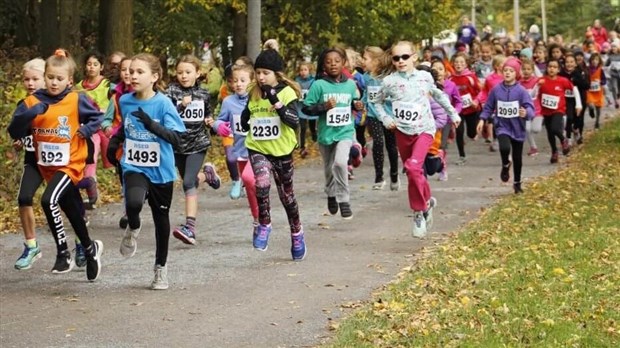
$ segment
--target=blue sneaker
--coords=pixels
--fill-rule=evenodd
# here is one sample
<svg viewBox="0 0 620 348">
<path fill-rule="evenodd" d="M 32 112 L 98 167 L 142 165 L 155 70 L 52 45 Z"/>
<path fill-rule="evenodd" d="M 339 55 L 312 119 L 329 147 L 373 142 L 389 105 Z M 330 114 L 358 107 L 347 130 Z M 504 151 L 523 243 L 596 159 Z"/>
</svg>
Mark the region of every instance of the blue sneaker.
<svg viewBox="0 0 620 348">
<path fill-rule="evenodd" d="M 221 179 L 219 175 L 217 173 L 215 167 L 212 163 L 206 163 L 203 167 L 203 172 L 206 178 L 205 180 L 207 184 L 213 188 L 214 189 L 219 189 L 219 188 L 221 184 Z"/>
<path fill-rule="evenodd" d="M 24 243 L 24 250 L 21 256 L 17 260 L 14 266 L 16 270 L 26 270 L 31 268 L 35 261 L 42 257 L 40 248 L 37 241 L 36 247 L 30 248 Z"/>
<path fill-rule="evenodd" d="M 240 179 L 232 182 L 232 186 L 230 192 L 230 198 L 234 200 L 238 199 L 241 195 L 242 187 Z"/>
<path fill-rule="evenodd" d="M 181 241 L 186 244 L 195 245 L 195 235 L 193 231 L 185 225 L 180 225 L 179 227 L 175 228 L 173 232 L 173 236 Z"/>
<path fill-rule="evenodd" d="M 76 243 L 75 252 L 75 264 L 76 266 L 81 268 L 86 266 L 86 259 L 85 250 L 81 243 Z"/>
<path fill-rule="evenodd" d="M 256 232 L 253 236 L 253 245 L 256 250 L 266 251 L 268 247 L 268 243 L 269 235 L 272 230 L 271 224 L 266 225 L 260 224 L 256 230 Z"/>
<path fill-rule="evenodd" d="M 291 235 L 292 243 L 291 249 L 292 257 L 293 261 L 300 261 L 304 259 L 306 255 L 306 247 L 304 237 L 304 232 L 300 231 L 297 235 Z"/>
</svg>

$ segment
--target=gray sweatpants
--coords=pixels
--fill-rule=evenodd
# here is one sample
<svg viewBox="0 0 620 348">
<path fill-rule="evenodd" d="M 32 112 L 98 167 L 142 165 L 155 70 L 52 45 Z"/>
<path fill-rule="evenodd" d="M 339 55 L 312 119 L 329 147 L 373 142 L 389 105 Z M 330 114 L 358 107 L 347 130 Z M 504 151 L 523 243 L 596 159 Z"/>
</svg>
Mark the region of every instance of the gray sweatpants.
<svg viewBox="0 0 620 348">
<path fill-rule="evenodd" d="M 352 140 L 344 140 L 328 145 L 319 144 L 319 149 L 323 159 L 325 180 L 325 192 L 328 197 L 336 197 L 337 202 L 349 202 L 350 196 L 349 196 L 348 173 L 347 167 L 348 163 L 350 150 L 352 145 Z"/>
</svg>

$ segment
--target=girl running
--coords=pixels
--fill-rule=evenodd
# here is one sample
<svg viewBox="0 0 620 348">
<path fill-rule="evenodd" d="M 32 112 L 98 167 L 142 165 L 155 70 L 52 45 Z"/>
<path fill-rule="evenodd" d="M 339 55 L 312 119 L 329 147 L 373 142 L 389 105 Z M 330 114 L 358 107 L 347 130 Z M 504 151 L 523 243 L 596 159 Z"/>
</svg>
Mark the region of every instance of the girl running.
<svg viewBox="0 0 620 348">
<path fill-rule="evenodd" d="M 533 101 L 535 109 L 535 117 L 530 120 L 526 120 L 526 137 L 529 144 L 530 148 L 527 154 L 529 156 L 535 156 L 539 154 L 534 134 L 538 134 L 542 129 L 543 119 L 541 113 L 541 107 L 537 97 L 539 85 L 538 83 L 539 79 L 535 74 L 536 67 L 534 61 L 524 58 L 520 61 L 522 62 L 521 69 L 522 74 L 519 82 L 528 92 Z"/>
<path fill-rule="evenodd" d="M 56 243 L 57 251 L 56 261 L 52 269 L 52 273 L 67 273 L 73 268 L 74 262 L 67 246 L 67 238 L 60 210 L 62 209 L 85 250 L 87 279 L 92 282 L 98 278 L 101 268 L 101 255 L 103 251 L 102 241 L 90 239 L 86 223 L 81 213 L 79 195 L 75 186 L 83 178 L 88 152 L 86 141 L 99 127 L 103 114 L 93 107 L 86 95 L 70 91 L 76 66 L 73 59 L 69 58 L 64 50 L 57 50 L 55 54 L 47 59 L 44 74 L 46 89 L 36 91 L 18 105 L 8 130 L 12 138 L 19 139 L 27 135 L 28 128 L 32 131 L 33 141 L 39 172 L 47 184 L 42 196 L 41 202 L 48 224 Z"/>
<path fill-rule="evenodd" d="M 575 132 L 575 139 L 577 144 L 581 143 L 584 122 L 582 113 L 576 113 L 576 97 L 572 91 L 568 91 L 565 93 L 566 103 L 566 113 L 565 134 L 569 141 L 569 145 L 572 145 L 571 135 Z M 575 58 L 572 53 L 567 53 L 565 57 L 565 63 L 564 70 L 559 74 L 562 76 L 570 80 L 579 92 L 579 96 L 580 100 L 584 101 L 586 97 L 586 93 L 590 85 L 588 71 L 583 71 L 577 64 Z"/>
<path fill-rule="evenodd" d="M 595 52 L 590 56 L 589 63 L 590 87 L 587 93 L 587 103 L 590 117 L 595 119 L 595 123 L 594 128 L 597 129 L 600 127 L 600 117 L 601 109 L 604 105 L 605 99 L 603 88 L 607 83 L 605 75 L 602 69 L 602 63 L 600 54 Z"/>
<path fill-rule="evenodd" d="M 142 227 L 139 216 L 146 198 L 151 209 L 155 230 L 156 244 L 154 277 L 150 287 L 156 291 L 169 288 L 166 265 L 170 232 L 169 210 L 172 200 L 174 181 L 176 177 L 175 162 L 173 148 L 179 148 L 185 128 L 184 124 L 171 100 L 164 95 L 161 79 L 164 73 L 158 58 L 150 54 L 143 53 L 133 57 L 130 67 L 131 81 L 134 92 L 121 96 L 119 104 L 123 121 L 122 126 L 110 141 L 107 156 L 111 162 L 116 162 L 116 152 L 121 143 L 124 151 L 121 161 L 125 186 L 125 201 L 128 224 L 120 246 L 120 253 L 127 258 L 135 254 L 137 247 L 136 239 Z"/>
<path fill-rule="evenodd" d="M 300 142 L 300 154 L 301 158 L 307 157 L 308 153 L 306 146 L 306 142 L 307 130 L 310 130 L 311 137 L 313 142 L 317 142 L 317 131 L 316 124 L 318 117 L 304 114 L 302 110 L 303 102 L 311 86 L 315 79 L 312 73 L 314 68 L 311 62 L 303 62 L 299 64 L 298 70 L 298 74 L 295 78 L 295 81 L 300 85 L 302 94 L 298 106 L 298 111 L 300 126 L 300 132 L 299 136 Z"/>
<path fill-rule="evenodd" d="M 269 236 L 272 230 L 271 222 L 269 193 L 271 185 L 271 175 L 274 178 L 280 199 L 287 213 L 291 236 L 291 254 L 294 261 L 304 260 L 306 253 L 306 248 L 303 229 L 300 221 L 298 204 L 294 194 L 293 185 L 294 166 L 292 154 L 297 144 L 295 131 L 299 122 L 296 110 L 296 104 L 300 94 L 297 84 L 283 75 L 284 63 L 279 53 L 271 48 L 261 52 L 255 62 L 256 84 L 251 87 L 249 101 L 241 116 L 242 131 L 248 132 L 245 143 L 248 150 L 249 158 L 255 177 L 256 194 L 259 210 L 259 224 L 253 237 L 253 248 L 262 251 L 267 250 Z"/>
</svg>

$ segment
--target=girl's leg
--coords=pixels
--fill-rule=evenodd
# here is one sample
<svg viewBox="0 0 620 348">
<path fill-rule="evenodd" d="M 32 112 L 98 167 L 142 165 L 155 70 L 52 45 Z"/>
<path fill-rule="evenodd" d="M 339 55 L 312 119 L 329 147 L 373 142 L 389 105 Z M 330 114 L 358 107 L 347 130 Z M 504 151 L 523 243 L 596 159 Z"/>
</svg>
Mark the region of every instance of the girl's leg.
<svg viewBox="0 0 620 348">
<path fill-rule="evenodd" d="M 459 155 L 462 159 L 466 157 L 464 143 L 464 139 L 465 125 L 466 121 L 469 116 L 461 116 L 463 120 L 459 125 L 456 130 L 456 141 L 459 154 Z M 402 159 L 402 154 L 401 157 Z"/>
<path fill-rule="evenodd" d="M 449 139 L 450 132 L 452 127 L 452 122 L 447 122 L 445 126 L 442 129 L 442 135 L 440 148 L 445 151 L 446 149 L 447 151 L 447 146 Z"/>
<path fill-rule="evenodd" d="M 18 202 L 20 217 L 26 241 L 31 240 L 35 240 L 36 237 L 34 212 L 32 207 L 33 203 L 33 198 L 36 191 L 41 184 L 43 180 L 36 164 L 25 163 L 20 183 L 18 194 Z"/>
<path fill-rule="evenodd" d="M 186 220 L 185 224 L 180 226 L 174 230 L 173 235 L 182 241 L 187 244 L 195 244 L 196 219 L 197 213 L 197 198 L 198 174 L 207 152 L 199 152 L 188 155 L 180 154 L 175 154 L 175 161 L 183 179 L 183 188 L 185 195 L 185 210 Z"/>
<path fill-rule="evenodd" d="M 237 159 L 233 154 L 233 146 L 231 145 L 225 147 L 226 160 L 227 168 L 230 174 L 230 177 L 232 181 L 238 181 L 239 179 L 239 174 L 237 166 Z"/>
<path fill-rule="evenodd" d="M 169 208 L 172 202 L 173 190 L 173 182 L 163 184 L 155 184 L 149 183 L 149 189 L 148 202 L 151 209 L 155 228 L 156 244 L 155 264 L 162 267 L 166 265 L 168 250 L 170 231 Z"/>
<path fill-rule="evenodd" d="M 255 178 L 256 197 L 259 213 L 259 223 L 264 226 L 267 226 L 271 224 L 270 209 L 270 199 L 269 194 L 271 183 L 271 175 L 272 165 L 266 156 L 260 153 L 249 151 L 249 158 L 250 162 Z"/>
<path fill-rule="evenodd" d="M 477 112 L 472 114 L 465 117 L 466 129 L 467 135 L 470 139 L 474 139 L 477 135 L 477 126 L 479 118 L 479 113 Z M 492 123 L 491 124 L 491 128 L 488 129 L 491 130 L 490 135 L 494 133 L 493 132 Z"/>
<path fill-rule="evenodd" d="M 426 155 L 433 141 L 433 137 L 429 134 L 424 133 L 417 136 L 412 136 L 404 134 L 397 130 L 396 137 L 398 149 L 404 164 L 408 179 L 408 196 L 411 209 L 415 212 L 424 212 L 427 208 L 427 203 L 431 197 L 429 184 L 424 175 L 424 164 Z"/>
<path fill-rule="evenodd" d="M 599 129 L 600 127 L 600 121 L 601 107 L 597 106 L 595 106 L 595 126 L 594 124 L 595 129 Z"/>
<path fill-rule="evenodd" d="M 523 152 L 523 148 L 524 142 L 512 139 L 511 138 L 512 154 L 513 167 L 514 177 L 514 183 L 521 183 L 522 162 Z"/>
<path fill-rule="evenodd" d="M 286 212 L 289 224 L 291 235 L 298 234 L 302 229 L 299 215 L 299 211 L 293 188 L 293 178 L 294 172 L 293 157 L 290 155 L 271 160 L 274 175 L 274 179 L 280 199 Z"/>
<path fill-rule="evenodd" d="M 68 250 L 66 233 L 63 222 L 59 202 L 60 198 L 69 191 L 74 189 L 73 188 L 70 177 L 63 172 L 57 171 L 47 185 L 41 198 L 41 204 L 47 220 L 50 229 L 56 243 L 57 255 L 66 254 L 70 259 L 70 255 Z"/>
<path fill-rule="evenodd" d="M 238 161 L 239 171 L 241 174 L 241 179 L 244 184 L 249 205 L 252 217 L 254 218 L 254 221 L 258 223 L 259 214 L 259 210 L 256 195 L 255 179 L 251 164 L 250 166 L 247 159 L 242 161 Z"/>
<path fill-rule="evenodd" d="M 84 175 L 85 178 L 90 178 L 86 190 L 88 198 L 88 203 L 86 206 L 87 209 L 93 209 L 98 198 L 97 180 L 96 171 L 99 154 L 101 153 L 101 139 L 100 134 L 96 133 L 91 136 L 93 144 L 93 164 L 87 164 Z M 102 134 L 101 136 L 106 137 Z"/>
<path fill-rule="evenodd" d="M 150 188 L 150 183 L 144 174 L 133 172 L 124 173 L 125 193 L 125 207 L 128 223 L 125 233 L 120 246 L 120 253 L 126 257 L 130 257 L 135 254 L 137 247 L 137 243 L 136 239 L 142 227 L 139 215 L 141 211 L 147 194 Z"/>
<path fill-rule="evenodd" d="M 308 120 L 303 118 L 299 118 L 300 128 L 300 132 L 299 136 L 300 140 L 299 145 L 301 150 L 304 150 L 305 148 L 306 134 L 307 130 Z"/>
<path fill-rule="evenodd" d="M 506 167 L 510 165 L 511 140 L 509 136 L 503 134 L 498 136 L 500 154 L 502 167 Z"/>
<path fill-rule="evenodd" d="M 349 195 L 348 178 L 347 165 L 349 154 L 352 144 L 352 140 L 343 140 L 329 146 L 319 145 L 321 153 L 323 158 L 326 183 L 326 192 L 329 197 L 335 197 L 337 202 L 342 203 L 349 203 Z"/>
<path fill-rule="evenodd" d="M 382 127 L 384 137 L 385 141 L 385 145 L 388 155 L 388 159 L 390 167 L 390 177 L 391 183 L 397 183 L 399 171 L 398 170 L 398 151 L 396 143 L 395 132 Z"/>
<path fill-rule="evenodd" d="M 317 140 L 317 135 L 318 137 L 317 128 L 317 120 L 315 119 L 310 119 L 309 122 L 309 127 L 311 134 L 312 139 L 315 143 Z"/>
<path fill-rule="evenodd" d="M 375 172 L 375 183 L 380 183 L 384 181 L 384 174 L 383 170 L 384 164 L 384 127 L 381 121 L 374 118 L 368 118 L 368 121 L 371 135 L 373 139 L 372 153 Z"/>
</svg>

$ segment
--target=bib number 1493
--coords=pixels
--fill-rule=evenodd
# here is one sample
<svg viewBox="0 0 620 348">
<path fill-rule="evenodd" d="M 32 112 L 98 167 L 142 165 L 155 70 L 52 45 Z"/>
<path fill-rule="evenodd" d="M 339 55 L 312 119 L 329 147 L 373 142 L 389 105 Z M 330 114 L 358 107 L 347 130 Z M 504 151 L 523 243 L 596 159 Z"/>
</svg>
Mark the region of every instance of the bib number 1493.
<svg viewBox="0 0 620 348">
<path fill-rule="evenodd" d="M 132 165 L 140 167 L 158 167 L 160 164 L 160 144 L 156 142 L 151 142 L 135 141 L 127 138 L 125 149 L 125 158 L 126 162 Z"/>
</svg>

